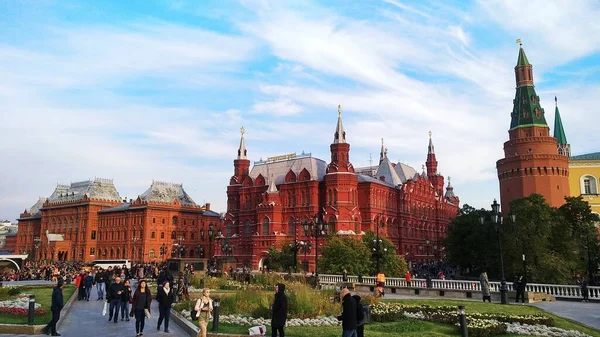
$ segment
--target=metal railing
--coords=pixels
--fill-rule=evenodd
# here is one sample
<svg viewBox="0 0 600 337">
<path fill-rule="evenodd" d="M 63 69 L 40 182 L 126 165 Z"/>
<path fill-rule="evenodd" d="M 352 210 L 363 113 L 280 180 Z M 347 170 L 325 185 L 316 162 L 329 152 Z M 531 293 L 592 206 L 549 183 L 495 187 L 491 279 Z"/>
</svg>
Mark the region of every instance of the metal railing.
<svg viewBox="0 0 600 337">
<path fill-rule="evenodd" d="M 580 286 L 574 285 L 540 284 L 530 283 L 526 285 L 526 291 L 530 292 L 545 293 L 553 296 L 557 298 L 570 299 L 582 298 L 582 292 Z M 475 291 L 481 291 L 481 285 L 479 281 L 473 280 L 450 280 L 432 279 L 432 289 L 452 290 Z M 335 275 L 319 274 L 319 282 L 321 286 L 328 287 L 332 286 L 342 281 L 342 275 Z M 409 287 L 405 278 L 386 278 L 386 287 Z M 588 286 L 589 299 L 600 299 L 600 286 Z M 411 279 L 410 288 L 426 288 L 426 279 Z M 500 282 L 494 281 L 490 281 L 490 292 L 499 292 L 500 288 Z M 376 278 L 371 276 L 364 276 L 361 283 L 368 284 L 375 284 Z M 348 282 L 358 283 L 358 277 L 356 276 L 348 276 Z M 509 291 L 514 291 L 512 282 L 507 282 L 507 287 Z"/>
</svg>

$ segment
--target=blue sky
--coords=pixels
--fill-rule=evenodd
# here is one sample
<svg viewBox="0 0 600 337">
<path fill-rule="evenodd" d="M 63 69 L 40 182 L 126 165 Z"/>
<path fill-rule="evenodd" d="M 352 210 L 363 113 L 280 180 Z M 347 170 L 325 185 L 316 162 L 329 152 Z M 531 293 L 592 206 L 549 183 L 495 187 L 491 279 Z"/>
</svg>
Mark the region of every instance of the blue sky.
<svg viewBox="0 0 600 337">
<path fill-rule="evenodd" d="M 40 197 L 51 195 L 57 183 L 68 183 L 98 177 L 113 178 L 122 197 L 133 198 L 145 191 L 153 179 L 181 183 L 198 204 L 209 202 L 216 211 L 225 211 L 226 190 L 239 140 L 239 128 L 244 125 L 250 160 L 303 151 L 327 160 L 337 115 L 337 104 L 341 104 L 354 167 L 369 165 L 369 154 L 377 161 L 382 136 L 391 160 L 405 162 L 419 170 L 426 158 L 428 131 L 432 131 L 441 173 L 450 177 L 462 202 L 485 208 L 499 195 L 494 162 L 503 155 L 514 91 L 513 69 L 519 51 L 515 39 L 521 38 L 534 71 L 536 86 L 550 126 L 554 121 L 554 98 L 557 94 L 566 132 L 574 154 L 599 151 L 597 102 L 600 95 L 600 25 L 600 4 L 596 1 L 413 1 L 393 0 L 353 2 L 340 0 L 330 1 L 37 1 L 0 1 L 0 154 L 4 163 L 0 175 L 0 219 L 14 219 Z"/>
</svg>

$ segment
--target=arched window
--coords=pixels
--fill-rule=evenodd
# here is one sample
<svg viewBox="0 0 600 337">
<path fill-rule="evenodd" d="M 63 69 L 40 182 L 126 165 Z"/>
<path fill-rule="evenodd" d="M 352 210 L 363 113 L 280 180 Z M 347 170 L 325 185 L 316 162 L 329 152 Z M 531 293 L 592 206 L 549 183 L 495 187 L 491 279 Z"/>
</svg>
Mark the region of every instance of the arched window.
<svg viewBox="0 0 600 337">
<path fill-rule="evenodd" d="M 174 231 L 172 231 L 171 235 L 171 239 L 176 239 L 176 232 Z"/>
<path fill-rule="evenodd" d="M 156 238 L 156 234 L 153 230 L 153 232 L 151 232 L 151 239 L 155 239 Z"/>
<path fill-rule="evenodd" d="M 155 258 L 155 251 L 151 249 L 149 252 L 149 258 Z"/>
<path fill-rule="evenodd" d="M 227 237 L 231 237 L 233 234 L 233 230 L 232 226 L 233 226 L 231 221 L 228 221 L 226 225 L 226 235 Z"/>
<path fill-rule="evenodd" d="M 161 232 L 160 237 L 160 239 L 164 239 L 165 237 L 165 233 L 163 232 Z"/>
<path fill-rule="evenodd" d="M 295 230 L 296 230 L 295 221 L 295 219 L 294 218 L 290 218 L 288 222 L 288 226 L 287 231 L 283 230 L 286 234 L 291 235 L 293 235 Z"/>
<path fill-rule="evenodd" d="M 581 184 L 581 194 L 585 194 L 587 195 L 594 194 L 598 194 L 598 187 L 597 180 L 594 176 L 590 175 L 585 175 L 581 177 L 580 186 Z"/>
<path fill-rule="evenodd" d="M 96 240 L 96 231 L 94 230 L 92 231 L 91 232 L 91 240 Z"/>
<path fill-rule="evenodd" d="M 178 220 L 177 216 L 173 216 L 172 219 L 172 223 L 173 225 L 177 225 L 178 221 Z"/>
<path fill-rule="evenodd" d="M 266 218 L 263 220 L 262 229 L 262 234 L 263 236 L 267 236 L 270 235 L 270 227 L 269 220 L 270 219 Z"/>
<path fill-rule="evenodd" d="M 249 237 L 251 235 L 250 230 L 250 222 L 248 221 L 246 221 L 244 227 L 245 225 L 244 234 L 245 236 Z"/>
</svg>

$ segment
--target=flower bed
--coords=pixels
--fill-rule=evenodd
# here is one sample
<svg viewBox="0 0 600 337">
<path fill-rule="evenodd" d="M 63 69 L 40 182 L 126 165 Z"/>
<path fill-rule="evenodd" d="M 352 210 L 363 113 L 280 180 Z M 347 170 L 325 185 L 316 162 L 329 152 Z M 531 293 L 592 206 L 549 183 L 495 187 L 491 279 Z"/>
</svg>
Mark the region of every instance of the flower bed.
<svg viewBox="0 0 600 337">
<path fill-rule="evenodd" d="M 256 318 L 240 315 L 220 315 L 218 320 L 222 323 L 226 323 L 243 326 L 270 325 L 272 320 L 262 317 Z M 288 319 L 286 322 L 286 326 L 335 326 L 341 324 L 336 317 L 330 316 L 319 316 L 321 317 L 301 319 L 297 318 Z M 182 310 L 181 314 L 187 319 L 191 319 L 190 312 L 186 310 Z"/>
<path fill-rule="evenodd" d="M 27 294 L 22 296 L 8 300 L 0 301 L 0 313 L 6 313 L 17 316 L 26 316 L 28 313 L 29 303 L 29 299 Z M 41 303 L 35 303 L 35 315 L 43 315 L 47 313 L 47 310 L 41 308 Z"/>
<path fill-rule="evenodd" d="M 561 337 L 564 336 L 588 336 L 579 332 L 575 335 L 568 331 L 553 327 L 554 323 L 552 318 L 544 315 L 511 315 L 491 313 L 484 314 L 480 313 L 471 313 L 466 315 L 468 329 L 470 336 L 483 337 L 512 333 L 528 335 L 553 336 Z M 445 306 L 433 307 L 425 305 L 421 306 L 390 303 L 377 303 L 371 307 L 373 321 L 384 322 L 396 321 L 405 317 L 417 319 L 426 320 L 455 325 L 459 328 L 459 316 L 455 307 Z"/>
</svg>

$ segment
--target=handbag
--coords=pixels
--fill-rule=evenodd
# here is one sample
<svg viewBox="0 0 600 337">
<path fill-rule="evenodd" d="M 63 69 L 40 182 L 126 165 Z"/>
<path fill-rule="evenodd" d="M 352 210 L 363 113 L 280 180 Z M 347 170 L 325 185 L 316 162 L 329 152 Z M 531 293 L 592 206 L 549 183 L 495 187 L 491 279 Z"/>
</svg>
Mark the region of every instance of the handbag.
<svg viewBox="0 0 600 337">
<path fill-rule="evenodd" d="M 195 321 L 199 319 L 198 314 L 198 310 L 197 312 L 194 308 L 191 312 L 191 318 L 194 322 Z"/>
<path fill-rule="evenodd" d="M 151 318 L 151 314 L 149 309 L 144 309 L 144 311 L 146 318 Z"/>
</svg>

